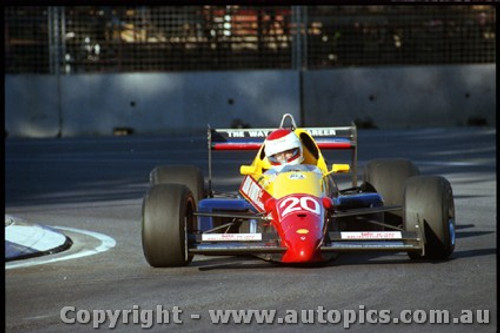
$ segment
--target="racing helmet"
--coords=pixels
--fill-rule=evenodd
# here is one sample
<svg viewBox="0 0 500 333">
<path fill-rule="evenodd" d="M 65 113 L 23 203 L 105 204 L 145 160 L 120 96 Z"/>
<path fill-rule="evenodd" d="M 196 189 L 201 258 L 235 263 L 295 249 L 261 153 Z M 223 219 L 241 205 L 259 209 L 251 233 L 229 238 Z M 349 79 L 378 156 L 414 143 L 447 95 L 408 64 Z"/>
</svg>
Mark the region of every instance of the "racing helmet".
<svg viewBox="0 0 500 333">
<path fill-rule="evenodd" d="M 265 144 L 264 149 L 265 154 L 272 166 L 297 165 L 303 163 L 303 154 L 301 141 L 293 131 L 281 128 L 272 132 L 266 139 L 264 143 Z"/>
</svg>

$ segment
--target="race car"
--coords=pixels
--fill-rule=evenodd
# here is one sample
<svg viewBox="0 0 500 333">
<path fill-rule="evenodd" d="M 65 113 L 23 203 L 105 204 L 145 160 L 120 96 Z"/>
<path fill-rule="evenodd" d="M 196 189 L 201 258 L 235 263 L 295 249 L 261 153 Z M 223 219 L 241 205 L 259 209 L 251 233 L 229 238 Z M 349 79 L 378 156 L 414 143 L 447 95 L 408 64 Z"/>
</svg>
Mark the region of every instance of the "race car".
<svg viewBox="0 0 500 333">
<path fill-rule="evenodd" d="M 279 126 L 294 132 L 302 143 L 303 163 L 296 165 L 287 165 L 277 172 L 269 172 L 273 168 L 265 152 L 265 139 L 274 129 L 269 128 L 221 129 L 208 128 L 208 180 L 206 184 L 200 168 L 193 166 L 158 166 L 149 173 L 150 187 L 142 202 L 142 242 L 144 255 L 150 266 L 157 267 L 171 267 L 188 265 L 195 255 L 236 256 L 256 256 L 265 260 L 288 264 L 307 264 L 327 262 L 344 252 L 406 252 L 412 260 L 445 260 L 455 249 L 455 210 L 451 185 L 444 177 L 421 175 L 415 164 L 405 159 L 380 159 L 368 161 L 364 166 L 361 185 L 357 185 L 357 130 L 354 124 L 341 127 L 297 127 L 292 115 L 284 114 Z M 212 151 L 231 151 L 236 150 L 257 150 L 252 164 L 240 166 L 242 180 L 238 192 L 216 193 L 212 186 Z M 328 165 L 322 150 L 351 150 L 351 164 L 340 163 Z M 352 173 L 347 188 L 340 188 L 336 179 L 342 173 Z"/>
</svg>

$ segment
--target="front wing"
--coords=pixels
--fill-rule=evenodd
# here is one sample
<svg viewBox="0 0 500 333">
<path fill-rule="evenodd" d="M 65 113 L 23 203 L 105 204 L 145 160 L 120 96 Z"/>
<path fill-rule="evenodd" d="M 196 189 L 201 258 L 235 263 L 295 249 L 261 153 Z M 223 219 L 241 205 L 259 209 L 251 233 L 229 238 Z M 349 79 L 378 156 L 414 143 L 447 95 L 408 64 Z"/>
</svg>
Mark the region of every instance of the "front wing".
<svg viewBox="0 0 500 333">
<path fill-rule="evenodd" d="M 349 232 L 345 231 L 329 232 L 319 249 L 321 253 L 371 252 L 417 252 L 424 255 L 425 236 L 422 231 L 424 225 L 419 225 L 416 232 L 408 232 L 389 225 L 384 225 L 396 230 L 388 231 L 363 231 Z M 197 235 L 191 237 L 188 248 L 189 254 L 208 255 L 248 255 L 271 254 L 284 254 L 288 249 L 280 245 L 280 241 L 275 233 L 252 233 L 248 234 L 234 233 L 217 233 L 221 228 L 217 230 L 208 230 Z M 400 210 L 402 207 L 379 207 L 336 212 L 332 214 L 332 218 L 338 217 L 353 216 L 389 211 Z M 228 214 L 196 212 L 196 216 L 232 217 L 240 219 L 267 220 L 262 214 Z"/>
</svg>

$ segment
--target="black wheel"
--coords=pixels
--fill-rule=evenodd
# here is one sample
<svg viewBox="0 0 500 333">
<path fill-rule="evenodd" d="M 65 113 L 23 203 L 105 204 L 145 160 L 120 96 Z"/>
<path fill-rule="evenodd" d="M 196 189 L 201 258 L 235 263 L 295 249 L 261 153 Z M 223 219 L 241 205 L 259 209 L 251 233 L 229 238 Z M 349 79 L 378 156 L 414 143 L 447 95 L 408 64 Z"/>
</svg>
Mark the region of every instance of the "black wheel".
<svg viewBox="0 0 500 333">
<path fill-rule="evenodd" d="M 420 175 L 418 168 L 409 160 L 403 159 L 381 159 L 377 160 L 371 160 L 364 166 L 363 180 L 365 189 L 378 192 L 382 196 L 385 205 L 402 205 L 403 200 L 404 182 L 410 177 Z"/>
<path fill-rule="evenodd" d="M 171 166 L 160 166 L 156 167 L 151 171 L 149 176 L 150 184 L 153 185 L 169 183 L 180 184 L 186 185 L 192 192 L 196 201 L 197 202 L 202 199 L 205 195 L 204 177 L 200 169 L 194 166 L 188 165 L 173 165 Z"/>
<path fill-rule="evenodd" d="M 159 184 L 151 187 L 144 198 L 142 209 L 142 242 L 144 255 L 149 264 L 154 267 L 162 267 L 183 266 L 189 264 L 193 258 L 188 253 L 188 235 L 192 233 L 195 228 L 196 219 L 193 213 L 196 208 L 195 201 L 191 191 L 184 185 L 176 184 Z"/>
<path fill-rule="evenodd" d="M 382 197 L 385 206 L 392 206 L 394 205 L 401 206 L 403 203 L 404 183 L 406 179 L 420 174 L 419 169 L 410 160 L 404 159 L 376 159 L 368 162 L 364 167 L 362 188 L 366 191 L 371 191 L 379 193 Z M 387 212 L 383 214 L 385 222 L 394 225 L 402 225 L 402 213 L 398 211 L 394 212 Z"/>
<path fill-rule="evenodd" d="M 438 176 L 419 176 L 408 179 L 405 184 L 404 201 L 404 228 L 408 231 L 417 231 L 419 224 L 424 227 L 425 249 L 423 257 L 420 253 L 410 252 L 408 253 L 411 259 L 427 259 L 442 260 L 448 258 L 454 250 L 455 246 L 455 213 L 453 195 L 451 185 L 444 177 Z"/>
</svg>

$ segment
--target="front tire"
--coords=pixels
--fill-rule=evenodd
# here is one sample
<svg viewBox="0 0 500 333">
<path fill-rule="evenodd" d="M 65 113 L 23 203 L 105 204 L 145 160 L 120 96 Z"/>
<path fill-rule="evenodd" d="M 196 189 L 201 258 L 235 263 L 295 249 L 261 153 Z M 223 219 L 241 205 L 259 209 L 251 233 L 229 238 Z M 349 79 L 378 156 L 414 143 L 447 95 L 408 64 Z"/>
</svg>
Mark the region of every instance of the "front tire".
<svg viewBox="0 0 500 333">
<path fill-rule="evenodd" d="M 418 230 L 419 226 L 423 226 L 425 242 L 424 256 L 423 254 L 412 252 L 407 253 L 413 259 L 420 259 L 443 260 L 447 258 L 453 253 L 455 246 L 455 212 L 453 196 L 451 185 L 444 177 L 438 176 L 419 176 L 408 179 L 405 186 L 404 203 L 404 228 L 408 231 L 414 231 Z"/>
<path fill-rule="evenodd" d="M 148 263 L 154 267 L 171 267 L 188 265 L 191 261 L 192 257 L 188 252 L 188 248 L 189 234 L 193 232 L 196 220 L 193 214 L 196 208 L 195 200 L 192 193 L 185 185 L 175 184 L 159 184 L 151 187 L 144 198 L 142 209 L 142 242 L 144 255 Z"/>
</svg>

